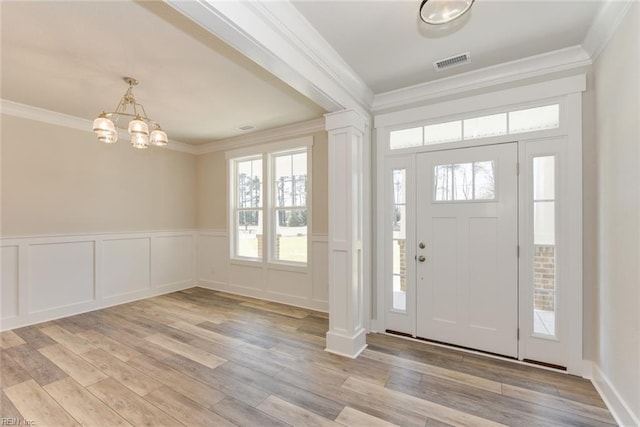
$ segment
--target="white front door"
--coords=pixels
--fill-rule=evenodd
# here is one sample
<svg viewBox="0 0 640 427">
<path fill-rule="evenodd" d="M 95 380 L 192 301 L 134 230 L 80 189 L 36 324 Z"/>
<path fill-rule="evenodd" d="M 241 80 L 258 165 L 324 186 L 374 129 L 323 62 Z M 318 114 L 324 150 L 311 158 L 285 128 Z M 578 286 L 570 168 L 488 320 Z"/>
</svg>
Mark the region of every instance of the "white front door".
<svg viewBox="0 0 640 427">
<path fill-rule="evenodd" d="M 416 162 L 416 275 L 415 316 L 417 337 L 517 358 L 518 298 L 518 218 L 517 143 L 510 143 L 417 154 Z"/>
</svg>

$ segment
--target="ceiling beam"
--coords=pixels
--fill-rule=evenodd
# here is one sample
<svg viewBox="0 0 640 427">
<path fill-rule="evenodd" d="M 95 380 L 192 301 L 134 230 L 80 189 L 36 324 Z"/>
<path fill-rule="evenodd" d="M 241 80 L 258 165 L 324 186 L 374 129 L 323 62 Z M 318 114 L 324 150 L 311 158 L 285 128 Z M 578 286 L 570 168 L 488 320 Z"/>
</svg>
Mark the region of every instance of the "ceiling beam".
<svg viewBox="0 0 640 427">
<path fill-rule="evenodd" d="M 289 1 L 267 2 L 223 2 L 203 0 L 190 1 L 164 0 L 167 4 L 182 14 L 231 46 L 295 89 L 302 94 L 330 112 L 346 109 L 355 109 L 364 117 L 369 117 L 374 95 L 365 83 Z"/>
</svg>

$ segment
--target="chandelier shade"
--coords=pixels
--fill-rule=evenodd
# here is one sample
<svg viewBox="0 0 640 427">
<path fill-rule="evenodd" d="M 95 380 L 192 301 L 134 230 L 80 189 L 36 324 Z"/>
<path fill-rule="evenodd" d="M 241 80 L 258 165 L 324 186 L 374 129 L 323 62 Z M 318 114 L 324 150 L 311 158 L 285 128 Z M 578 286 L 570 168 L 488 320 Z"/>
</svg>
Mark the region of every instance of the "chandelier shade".
<svg viewBox="0 0 640 427">
<path fill-rule="evenodd" d="M 131 145 L 135 148 L 141 149 L 145 149 L 148 148 L 149 142 L 149 137 L 143 134 L 139 133 L 137 134 L 133 134 L 131 137 Z"/>
<path fill-rule="evenodd" d="M 160 146 L 166 146 L 168 143 L 168 137 L 166 133 L 162 130 L 159 128 L 151 132 L 149 139 L 151 145 Z"/>
<path fill-rule="evenodd" d="M 106 132 L 115 131 L 115 127 L 113 122 L 106 117 L 106 114 L 102 113 L 99 117 L 94 120 L 93 125 L 93 131 L 97 133 L 100 132 Z"/>
<path fill-rule="evenodd" d="M 105 143 L 109 144 L 116 143 L 118 139 L 118 135 L 116 131 L 105 131 L 97 134 L 98 138 L 99 141 Z"/>
<path fill-rule="evenodd" d="M 439 25 L 446 24 L 460 17 L 469 11 L 475 0 L 423 0 L 420 6 L 419 13 L 421 20 L 428 24 L 435 25 Z"/>
<path fill-rule="evenodd" d="M 149 129 L 147 124 L 138 116 L 128 124 L 128 132 L 133 135 L 134 134 L 143 134 L 148 136 L 149 134 Z"/>
<path fill-rule="evenodd" d="M 168 145 L 168 135 L 163 131 L 158 123 L 148 117 L 142 104 L 137 103 L 133 93 L 133 87 L 139 83 L 136 79 L 129 77 L 122 78 L 130 86 L 127 90 L 114 111 L 101 113 L 93 122 L 93 130 L 100 142 L 111 144 L 117 142 L 118 138 L 118 121 L 122 118 L 131 118 L 127 126 L 127 130 L 131 137 L 131 144 L 134 148 L 143 149 L 147 148 L 150 144 L 157 146 L 164 146 Z M 150 134 L 150 127 L 152 130 Z"/>
</svg>

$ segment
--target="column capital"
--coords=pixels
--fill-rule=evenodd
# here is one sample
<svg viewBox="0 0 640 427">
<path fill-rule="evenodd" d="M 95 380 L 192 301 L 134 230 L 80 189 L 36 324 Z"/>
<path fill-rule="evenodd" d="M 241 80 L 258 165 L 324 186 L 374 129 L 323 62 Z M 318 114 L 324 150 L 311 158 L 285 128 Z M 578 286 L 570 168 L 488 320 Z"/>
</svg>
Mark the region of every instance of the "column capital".
<svg viewBox="0 0 640 427">
<path fill-rule="evenodd" d="M 361 132 L 364 132 L 367 122 L 358 112 L 352 109 L 346 109 L 339 111 L 325 114 L 325 129 L 328 131 L 350 127 L 355 128 Z"/>
</svg>

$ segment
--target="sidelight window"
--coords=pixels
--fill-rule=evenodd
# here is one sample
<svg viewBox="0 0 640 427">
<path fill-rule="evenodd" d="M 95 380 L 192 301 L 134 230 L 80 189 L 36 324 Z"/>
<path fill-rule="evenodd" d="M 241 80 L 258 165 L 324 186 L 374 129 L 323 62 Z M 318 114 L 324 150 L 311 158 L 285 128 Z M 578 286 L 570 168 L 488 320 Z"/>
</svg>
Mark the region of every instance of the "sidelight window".
<svg viewBox="0 0 640 427">
<path fill-rule="evenodd" d="M 533 302 L 534 306 L 534 334 L 556 336 L 557 287 L 556 278 L 556 223 L 555 156 L 533 157 L 533 222 L 534 244 L 533 264 L 534 282 Z"/>
<path fill-rule="evenodd" d="M 406 194 L 407 176 L 406 169 L 393 169 L 392 174 L 393 204 L 392 218 L 393 236 L 392 242 L 393 252 L 393 287 L 392 308 L 399 310 L 406 310 L 407 276 L 407 250 L 406 245 L 407 207 Z"/>
</svg>

